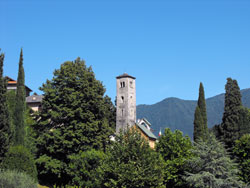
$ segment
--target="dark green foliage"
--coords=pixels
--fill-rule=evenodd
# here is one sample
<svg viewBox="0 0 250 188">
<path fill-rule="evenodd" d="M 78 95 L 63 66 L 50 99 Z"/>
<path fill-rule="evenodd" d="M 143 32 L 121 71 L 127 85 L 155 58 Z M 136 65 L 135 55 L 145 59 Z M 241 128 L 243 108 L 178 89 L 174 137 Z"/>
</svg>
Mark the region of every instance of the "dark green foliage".
<svg viewBox="0 0 250 188">
<path fill-rule="evenodd" d="M 22 172 L 15 171 L 9 170 L 0 170 L 0 188 L 37 188 L 37 184 L 34 179 L 29 176 L 26 174 Z"/>
<path fill-rule="evenodd" d="M 202 116 L 199 106 L 197 106 L 195 111 L 194 118 L 194 137 L 193 135 L 194 141 L 199 141 L 197 140 L 202 139 L 203 141 L 204 135 L 204 129 L 203 125 L 204 125 Z"/>
<path fill-rule="evenodd" d="M 190 158 L 187 162 L 185 179 L 190 187 L 205 188 L 222 188 L 233 187 L 237 188 L 244 187 L 242 182 L 240 182 L 237 175 L 238 171 L 236 165 L 230 158 L 227 153 L 222 144 L 216 140 L 215 136 L 211 134 L 206 142 L 201 141 L 194 144 L 194 148 L 192 151 L 194 157 Z"/>
<path fill-rule="evenodd" d="M 202 137 L 203 135 L 203 140 L 205 140 L 207 136 L 208 132 L 207 119 L 206 104 L 204 89 L 203 85 L 204 84 L 200 83 L 199 92 L 199 96 L 197 104 L 199 106 L 203 124 L 202 125 L 203 132 Z"/>
<path fill-rule="evenodd" d="M 225 101 L 224 112 L 221 125 L 223 136 L 223 140 L 228 148 L 232 148 L 233 144 L 234 144 L 235 140 L 239 139 L 240 135 L 240 129 L 239 125 L 240 119 L 240 111 L 242 106 L 240 90 L 236 80 L 232 80 L 231 78 L 227 78 L 227 83 L 225 87 L 226 92 L 225 97 Z"/>
<path fill-rule="evenodd" d="M 236 158 L 237 156 L 237 161 L 239 165 L 240 175 L 241 179 L 245 182 L 249 184 L 250 184 L 250 134 L 247 134 L 243 136 L 238 140 L 237 140 L 234 148 L 233 149 L 233 153 Z"/>
<path fill-rule="evenodd" d="M 137 105 L 137 118 L 141 119 L 146 118 L 152 125 L 152 127 L 157 134 L 160 130 L 160 126 L 162 128 L 167 128 L 165 127 L 171 128 L 172 131 L 178 129 L 182 131 L 184 135 L 188 135 L 192 140 L 193 136 L 193 130 L 194 114 L 197 102 L 192 100 L 183 100 L 176 98 L 167 98 L 155 104 L 149 105 Z M 224 108 L 224 94 L 221 94 L 214 97 L 206 99 L 206 103 L 207 111 L 208 127 L 210 128 L 217 124 L 221 124 Z M 242 98 L 242 102 L 244 106 L 250 108 L 250 89 L 241 90 Z"/>
<path fill-rule="evenodd" d="M 100 181 L 97 173 L 97 169 L 105 158 L 105 154 L 101 151 L 98 151 L 93 149 L 85 152 L 81 152 L 77 154 L 70 156 L 70 165 L 69 163 L 71 179 L 72 180 L 71 184 L 76 186 L 93 188 L 100 187 Z"/>
<path fill-rule="evenodd" d="M 8 108 L 6 93 L 6 85 L 5 81 L 3 77 L 3 70 L 4 54 L 0 54 L 0 164 L 10 146 L 11 140 L 11 131 L 9 115 Z"/>
<path fill-rule="evenodd" d="M 102 187 L 123 187 L 132 188 L 139 187 L 137 188 L 152 187 L 162 187 L 163 181 L 163 173 L 164 163 L 159 154 L 152 150 L 142 137 L 135 130 L 131 130 L 124 133 L 120 133 L 120 135 L 116 137 L 116 141 L 108 148 L 107 155 L 101 166 L 97 172 L 102 172 L 100 176 L 102 181 L 101 183 Z"/>
<path fill-rule="evenodd" d="M 16 97 L 16 101 L 14 115 L 15 134 L 15 145 L 22 145 L 24 144 L 25 130 L 24 131 L 25 123 L 25 106 L 26 106 L 25 102 L 26 97 L 25 88 L 24 74 L 23 61 L 23 53 L 21 48 L 21 50 L 19 62 L 19 66 L 17 84 Z"/>
<path fill-rule="evenodd" d="M 78 58 L 73 62 L 68 61 L 62 64 L 60 69 L 54 71 L 54 76 L 52 80 L 46 82 L 41 89 L 44 93 L 44 96 L 42 104 L 43 108 L 38 118 L 38 123 L 34 127 L 36 133 L 38 153 L 37 154 L 37 163 L 39 174 L 39 180 L 50 185 L 58 184 L 56 185 L 61 186 L 68 184 L 71 180 L 69 164 L 71 155 L 77 154 L 81 151 L 83 152 L 90 149 L 105 150 L 106 145 L 110 142 L 109 136 L 114 133 L 114 119 L 111 111 L 109 111 L 112 105 L 109 98 L 103 96 L 105 92 L 105 90 L 101 82 L 96 79 L 91 67 L 86 66 L 84 61 Z"/>
<path fill-rule="evenodd" d="M 156 146 L 156 151 L 161 154 L 165 162 L 164 173 L 164 184 L 168 187 L 180 187 L 184 184 L 183 183 L 181 176 L 184 174 L 185 166 L 184 166 L 187 159 L 191 158 L 191 151 L 192 145 L 191 141 L 189 137 L 184 137 L 182 132 L 178 130 L 174 131 L 176 132 L 171 132 L 170 128 L 166 128 L 164 133 L 159 139 L 159 141 Z"/>
<path fill-rule="evenodd" d="M 11 130 L 11 144 L 13 145 L 15 137 L 14 138 L 15 132 L 14 117 L 15 106 L 16 102 L 16 94 L 15 90 L 11 90 L 7 91 L 7 102 L 8 104 L 9 118 Z"/>
<path fill-rule="evenodd" d="M 239 126 L 239 137 L 243 136 L 245 134 L 249 134 L 250 132 L 250 110 L 247 108 L 242 106 L 240 110 L 240 114 L 239 123 L 238 122 Z"/>
<path fill-rule="evenodd" d="M 1 167 L 4 169 L 14 170 L 16 171 L 23 172 L 27 174 L 35 180 L 37 180 L 37 172 L 33 155 L 30 153 L 28 149 L 21 145 L 17 146 L 11 146 L 3 161 Z"/>
</svg>

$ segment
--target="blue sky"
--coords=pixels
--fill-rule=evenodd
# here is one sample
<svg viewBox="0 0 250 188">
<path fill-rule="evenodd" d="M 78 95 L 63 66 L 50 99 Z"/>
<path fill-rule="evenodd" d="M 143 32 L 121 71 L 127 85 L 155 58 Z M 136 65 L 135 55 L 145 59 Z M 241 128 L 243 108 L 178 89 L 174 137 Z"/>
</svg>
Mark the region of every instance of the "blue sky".
<svg viewBox="0 0 250 188">
<path fill-rule="evenodd" d="M 105 86 L 108 95 L 114 99 L 116 94 L 115 77 L 125 72 L 136 77 L 137 91 L 137 104 L 152 104 L 160 101 L 168 97 L 176 97 L 184 99 L 197 99 L 199 83 L 203 81 L 206 97 L 211 97 L 223 92 L 227 77 L 231 77 L 237 80 L 241 89 L 250 88 L 250 0 L 199 0 L 195 1 L 187 0 L 163 0 L 103 0 L 61 1 L 43 0 L 39 1 L 17 0 L 0 0 L 0 47 L 5 54 L 4 73 L 16 80 L 20 48 L 23 47 L 24 57 L 24 65 L 26 77 L 26 85 L 36 92 L 41 93 L 38 88 L 48 79 L 52 78 L 54 70 L 59 68 L 62 63 L 68 60 L 72 61 L 79 56 L 86 61 L 87 66 L 92 66 L 96 76 Z"/>
</svg>

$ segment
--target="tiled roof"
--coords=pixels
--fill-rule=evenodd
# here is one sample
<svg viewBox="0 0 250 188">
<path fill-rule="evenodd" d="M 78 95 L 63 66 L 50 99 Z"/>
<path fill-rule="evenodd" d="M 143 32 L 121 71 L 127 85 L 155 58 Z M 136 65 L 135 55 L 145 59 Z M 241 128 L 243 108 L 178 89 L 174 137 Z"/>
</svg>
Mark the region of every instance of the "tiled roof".
<svg viewBox="0 0 250 188">
<path fill-rule="evenodd" d="M 147 129 L 144 125 L 136 124 L 148 137 L 153 139 L 157 139 L 157 138 L 151 131 Z"/>
<path fill-rule="evenodd" d="M 7 76 L 6 77 L 7 81 L 8 79 L 8 84 L 12 84 L 10 85 L 14 84 L 17 84 L 17 81 Z M 30 91 L 32 91 L 29 87 L 25 86 L 27 90 L 28 89 Z"/>
<path fill-rule="evenodd" d="M 33 103 L 42 102 L 43 96 L 44 95 L 34 95 L 26 97 L 26 102 L 29 103 Z"/>
<path fill-rule="evenodd" d="M 124 78 L 128 77 L 133 79 L 137 79 L 135 77 L 131 76 L 126 73 L 125 73 L 121 75 L 116 77 L 117 79 L 120 78 Z"/>
</svg>

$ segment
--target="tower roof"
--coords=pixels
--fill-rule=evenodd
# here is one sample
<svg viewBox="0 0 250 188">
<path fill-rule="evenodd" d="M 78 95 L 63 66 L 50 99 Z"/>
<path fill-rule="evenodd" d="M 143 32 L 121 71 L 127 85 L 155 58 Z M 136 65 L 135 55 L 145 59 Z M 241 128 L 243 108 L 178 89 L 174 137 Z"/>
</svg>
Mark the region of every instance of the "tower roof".
<svg viewBox="0 0 250 188">
<path fill-rule="evenodd" d="M 121 75 L 116 77 L 117 79 L 121 78 L 125 78 L 128 77 L 133 79 L 137 79 L 135 77 L 131 76 L 126 73 L 125 73 Z"/>
</svg>

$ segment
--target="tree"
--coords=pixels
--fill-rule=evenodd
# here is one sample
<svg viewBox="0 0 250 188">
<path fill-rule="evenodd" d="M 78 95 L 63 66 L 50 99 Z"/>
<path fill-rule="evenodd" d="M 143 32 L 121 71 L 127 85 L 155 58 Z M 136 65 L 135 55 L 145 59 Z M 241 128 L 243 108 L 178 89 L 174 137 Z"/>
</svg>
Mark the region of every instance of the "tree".
<svg viewBox="0 0 250 188">
<path fill-rule="evenodd" d="M 104 152 L 92 149 L 84 152 L 80 152 L 79 154 L 72 155 L 70 158 L 70 165 L 69 163 L 70 170 L 70 174 L 72 178 L 71 184 L 74 186 L 94 188 L 99 187 L 101 186 L 100 181 L 98 178 L 98 174 L 97 170 L 101 164 L 105 157 L 105 156 Z"/>
<path fill-rule="evenodd" d="M 186 136 L 184 137 L 182 132 L 178 130 L 177 130 L 173 132 L 168 128 L 166 128 L 164 133 L 159 139 L 159 141 L 156 146 L 156 151 L 161 154 L 165 162 L 164 175 L 164 184 L 168 187 L 179 187 L 183 186 L 182 176 L 184 175 L 185 166 L 186 160 L 190 158 L 191 156 L 191 152 L 192 144 L 190 138 Z"/>
<path fill-rule="evenodd" d="M 222 143 L 221 143 L 216 140 L 214 135 L 210 134 L 207 141 L 200 141 L 194 143 L 194 149 L 192 149 L 193 157 L 187 161 L 186 166 L 186 172 L 185 179 L 187 183 L 190 187 L 205 188 L 215 188 L 219 187 L 222 188 L 233 187 L 237 188 L 243 187 L 243 183 L 239 180 L 237 175 L 238 171 L 236 164 L 231 160 L 226 151 Z"/>
<path fill-rule="evenodd" d="M 9 148 L 11 143 L 11 130 L 9 117 L 7 100 L 6 91 L 6 87 L 5 80 L 3 77 L 3 69 L 4 55 L 2 52 L 0 55 L 0 144 L 0 164 L 1 162 Z"/>
<path fill-rule="evenodd" d="M 62 186 L 67 184 L 71 181 L 70 168 L 69 169 L 70 156 L 77 154 L 81 151 L 83 152 L 91 149 L 104 150 L 110 141 L 109 136 L 114 133 L 112 118 L 107 116 L 110 112 L 107 111 L 111 104 L 107 106 L 107 101 L 105 102 L 104 96 L 105 90 L 101 82 L 96 79 L 91 67 L 87 67 L 84 61 L 79 58 L 77 58 L 74 62 L 68 61 L 62 64 L 60 68 L 54 71 L 54 77 L 49 82 L 49 80 L 40 88 L 44 93 L 44 97 L 42 103 L 43 108 L 38 117 L 37 123 L 34 127 L 36 134 L 38 151 L 37 152 L 37 163 L 39 175 L 39 179 L 42 183 L 46 183 L 50 185 L 56 184 Z"/>
<path fill-rule="evenodd" d="M 27 174 L 35 180 L 37 180 L 37 170 L 35 164 L 34 158 L 28 149 L 21 145 L 17 146 L 11 146 L 3 161 L 2 168 L 4 169 L 15 170 L 13 171 L 23 172 Z"/>
<path fill-rule="evenodd" d="M 15 145 L 22 145 L 24 144 L 25 130 L 24 131 L 25 125 L 25 111 L 26 103 L 25 82 L 24 77 L 23 58 L 23 52 L 21 48 L 19 63 L 18 77 L 17 82 L 16 97 L 16 101 L 14 115 L 15 136 Z"/>
<path fill-rule="evenodd" d="M 232 148 L 234 144 L 234 143 L 240 136 L 240 126 L 239 128 L 240 114 L 241 106 L 242 106 L 240 89 L 236 80 L 232 80 L 231 78 L 227 78 L 227 83 L 225 87 L 226 92 L 225 95 L 225 100 L 224 113 L 223 115 L 221 127 L 223 135 L 223 140 L 226 145 L 227 148 Z"/>
<path fill-rule="evenodd" d="M 204 129 L 203 125 L 203 123 L 204 125 L 203 120 L 199 106 L 197 105 L 195 112 L 194 119 L 194 134 L 193 132 L 194 141 L 199 141 L 197 140 L 201 139 L 203 140 Z"/>
<path fill-rule="evenodd" d="M 196 109 L 195 111 L 194 124 L 194 141 L 196 141 L 199 139 L 201 139 L 206 140 L 206 139 L 208 132 L 207 121 L 206 104 L 204 90 L 203 84 L 201 83 L 200 82 L 199 92 L 199 96 Z"/>
<path fill-rule="evenodd" d="M 246 134 L 250 134 L 250 110 L 247 108 L 243 106 L 241 106 L 240 112 L 239 123 L 238 121 L 239 129 L 239 137 L 241 137 Z"/>
<path fill-rule="evenodd" d="M 102 187 L 123 187 L 132 188 L 139 187 L 137 188 L 152 187 L 162 187 L 163 179 L 163 168 L 164 164 L 160 155 L 150 148 L 148 144 L 135 129 L 130 129 L 122 134 L 122 132 L 115 138 L 115 142 L 109 146 L 107 152 L 107 156 L 104 160 L 98 171 L 100 175 L 101 183 Z"/>
<path fill-rule="evenodd" d="M 201 114 L 203 121 L 203 137 L 204 135 L 203 139 L 206 139 L 208 133 L 207 120 L 206 104 L 205 95 L 204 88 L 202 83 L 200 83 L 199 92 L 198 105 L 200 109 Z"/>
<path fill-rule="evenodd" d="M 247 183 L 250 184 L 250 134 L 245 134 L 238 140 L 237 140 L 235 145 L 233 149 L 233 153 L 236 158 L 239 165 L 239 167 L 240 173 L 239 173 L 242 180 Z"/>
</svg>

